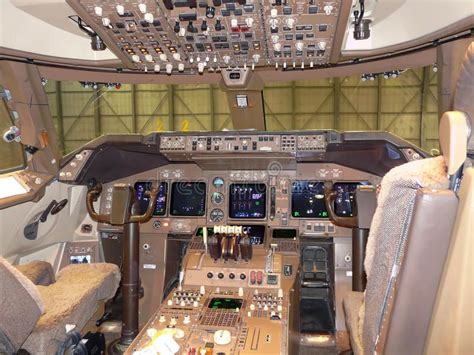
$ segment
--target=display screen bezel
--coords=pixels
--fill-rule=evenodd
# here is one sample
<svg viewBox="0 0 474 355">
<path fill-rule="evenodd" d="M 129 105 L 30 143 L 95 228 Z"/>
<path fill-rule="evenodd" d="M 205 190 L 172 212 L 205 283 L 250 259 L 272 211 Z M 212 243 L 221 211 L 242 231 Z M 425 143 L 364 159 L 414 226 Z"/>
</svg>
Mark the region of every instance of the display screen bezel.
<svg viewBox="0 0 474 355">
<path fill-rule="evenodd" d="M 157 212 L 159 193 L 157 196 L 157 203 L 153 212 L 153 216 L 157 217 L 160 216 L 164 216 L 166 215 L 168 199 L 168 183 L 164 181 L 159 181 L 157 183 L 161 191 L 161 186 L 164 186 L 164 204 L 162 212 Z M 146 188 L 150 189 L 149 188 L 154 185 L 152 184 L 156 181 L 136 181 L 134 185 L 135 193 L 135 197 L 139 202 L 138 195 L 137 186 L 140 185 L 150 185 Z M 146 207 L 145 209 L 141 208 L 143 206 L 140 206 L 140 214 L 144 214 L 146 210 Z"/>
<path fill-rule="evenodd" d="M 243 219 L 262 220 L 266 218 L 267 210 L 267 184 L 260 182 L 253 182 L 249 183 L 245 182 L 238 182 L 229 184 L 229 193 L 228 214 L 230 219 Z M 259 185 L 264 187 L 263 198 L 263 209 L 262 216 L 255 217 L 249 216 L 236 216 L 232 207 L 233 200 L 231 191 L 235 185 L 244 186 L 250 186 L 255 185 L 255 186 Z M 256 189 L 256 190 L 260 192 L 260 189 Z"/>
<path fill-rule="evenodd" d="M 170 205 L 169 210 L 170 216 L 187 217 L 203 217 L 206 215 L 207 199 L 207 183 L 204 181 L 176 181 L 171 184 L 171 192 Z M 202 198 L 203 209 L 202 213 L 193 213 L 192 211 L 183 213 L 179 212 L 175 213 L 174 210 L 176 206 L 175 204 L 178 196 L 176 194 L 179 192 L 176 187 L 180 184 L 193 184 L 194 186 L 193 188 L 194 192 L 198 191 L 195 186 L 202 184 L 204 188 L 199 188 L 199 190 L 203 189 Z M 179 193 L 179 197 L 185 196 L 183 194 Z"/>
</svg>

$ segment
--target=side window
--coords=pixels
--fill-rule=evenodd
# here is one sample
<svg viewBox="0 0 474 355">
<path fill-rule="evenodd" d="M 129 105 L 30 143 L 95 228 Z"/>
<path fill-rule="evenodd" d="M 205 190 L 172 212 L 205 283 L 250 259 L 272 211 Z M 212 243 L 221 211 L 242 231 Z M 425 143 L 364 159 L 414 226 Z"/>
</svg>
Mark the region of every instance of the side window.
<svg viewBox="0 0 474 355">
<path fill-rule="evenodd" d="M 1 136 L 0 143 L 0 174 L 9 172 L 21 169 L 25 167 L 25 157 L 23 148 L 20 142 L 15 139 L 19 133 L 14 123 L 14 114 L 9 109 L 7 102 L 11 99 L 10 96 L 9 91 L 0 86 L 0 132 Z"/>
</svg>

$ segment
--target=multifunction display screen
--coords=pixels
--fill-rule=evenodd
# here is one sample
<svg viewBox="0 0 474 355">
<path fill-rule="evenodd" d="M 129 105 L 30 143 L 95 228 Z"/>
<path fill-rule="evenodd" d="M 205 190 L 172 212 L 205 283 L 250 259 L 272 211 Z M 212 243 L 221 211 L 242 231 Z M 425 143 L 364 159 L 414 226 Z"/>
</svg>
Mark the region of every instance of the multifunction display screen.
<svg viewBox="0 0 474 355">
<path fill-rule="evenodd" d="M 151 191 L 152 187 L 152 182 L 142 182 L 140 181 L 135 183 L 134 187 L 137 200 L 139 204 L 140 214 L 144 214 L 146 212 L 149 202 L 149 196 L 145 194 L 147 191 Z M 161 182 L 157 186 L 158 190 L 156 206 L 153 213 L 154 216 L 162 216 L 166 213 L 167 193 L 167 188 L 168 186 L 166 182 Z"/>
<path fill-rule="evenodd" d="M 236 183 L 230 185 L 229 192 L 230 196 L 229 203 L 229 214 L 230 218 L 246 218 L 261 219 L 266 216 L 266 185 L 262 183 L 254 183 L 248 184 Z"/>
<path fill-rule="evenodd" d="M 239 308 L 240 310 L 242 307 L 243 301 L 242 299 L 226 298 L 213 298 L 209 303 L 208 308 L 215 309 L 226 309 L 226 310 Z"/>
<path fill-rule="evenodd" d="M 170 214 L 174 216 L 205 216 L 206 200 L 206 182 L 174 182 L 172 185 L 171 195 Z"/>
<path fill-rule="evenodd" d="M 291 211 L 292 217 L 299 218 L 328 218 L 328 213 L 325 206 L 324 195 L 324 183 L 320 181 L 314 181 L 301 180 L 297 181 L 293 181 L 292 186 L 292 196 L 291 194 L 292 206 Z"/>
</svg>

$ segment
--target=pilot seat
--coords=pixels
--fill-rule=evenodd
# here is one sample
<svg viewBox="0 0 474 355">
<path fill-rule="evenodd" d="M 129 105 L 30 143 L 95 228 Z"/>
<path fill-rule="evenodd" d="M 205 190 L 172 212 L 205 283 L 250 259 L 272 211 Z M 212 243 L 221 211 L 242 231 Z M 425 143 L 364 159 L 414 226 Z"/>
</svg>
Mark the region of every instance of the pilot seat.
<svg viewBox="0 0 474 355">
<path fill-rule="evenodd" d="M 72 329 L 80 332 L 98 309 L 98 302 L 112 298 L 115 294 L 120 282 L 120 271 L 116 265 L 107 263 L 87 264 L 76 264 L 67 266 L 59 271 L 55 279 L 51 264 L 44 262 L 35 262 L 17 267 L 12 266 L 8 261 L 0 256 L 0 307 L 2 311 L 0 318 L 0 353 L 14 354 L 21 348 L 32 354 L 55 354 L 70 335 L 68 331 Z"/>
</svg>

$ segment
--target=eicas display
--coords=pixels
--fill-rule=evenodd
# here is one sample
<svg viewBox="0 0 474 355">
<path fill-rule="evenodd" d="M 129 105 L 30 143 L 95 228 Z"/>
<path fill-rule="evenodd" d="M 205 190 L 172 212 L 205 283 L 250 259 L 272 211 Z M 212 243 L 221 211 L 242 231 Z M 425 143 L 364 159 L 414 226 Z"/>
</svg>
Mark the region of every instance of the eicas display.
<svg viewBox="0 0 474 355">
<path fill-rule="evenodd" d="M 236 184 L 231 184 L 229 189 L 230 193 L 229 212 L 230 218 L 241 218 L 260 219 L 265 217 L 266 213 L 266 185 L 261 183 L 253 183 L 251 184 L 240 183 Z"/>
</svg>

